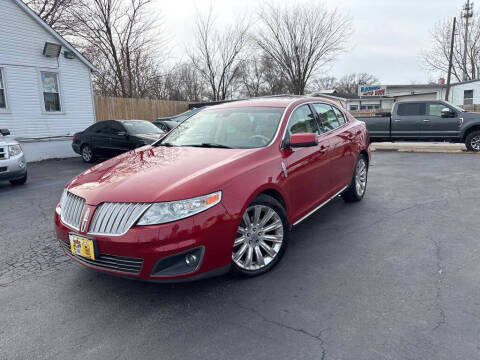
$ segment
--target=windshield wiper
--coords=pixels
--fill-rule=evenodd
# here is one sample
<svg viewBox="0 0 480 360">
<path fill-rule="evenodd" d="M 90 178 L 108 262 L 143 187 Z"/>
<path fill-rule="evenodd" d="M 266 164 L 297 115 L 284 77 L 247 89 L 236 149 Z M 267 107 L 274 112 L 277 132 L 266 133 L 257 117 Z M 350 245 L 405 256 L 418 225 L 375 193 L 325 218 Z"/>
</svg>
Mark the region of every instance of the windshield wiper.
<svg viewBox="0 0 480 360">
<path fill-rule="evenodd" d="M 209 148 L 222 148 L 231 149 L 231 147 L 229 146 L 224 145 L 215 143 L 203 143 L 199 144 L 193 144 L 181 145 L 184 146 L 200 147 Z"/>
</svg>

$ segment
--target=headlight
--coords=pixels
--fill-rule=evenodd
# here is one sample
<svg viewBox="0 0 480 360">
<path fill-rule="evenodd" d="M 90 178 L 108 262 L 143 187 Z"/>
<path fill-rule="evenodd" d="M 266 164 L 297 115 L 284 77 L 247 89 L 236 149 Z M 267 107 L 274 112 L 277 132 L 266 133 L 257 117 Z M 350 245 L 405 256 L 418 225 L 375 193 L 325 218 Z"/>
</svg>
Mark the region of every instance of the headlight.
<svg viewBox="0 0 480 360">
<path fill-rule="evenodd" d="M 219 191 L 217 192 L 203 196 L 189 199 L 169 202 L 155 203 L 148 209 L 138 222 L 137 225 L 149 225 L 165 223 L 189 217 L 206 210 L 214 206 L 220 202 L 222 193 Z"/>
<path fill-rule="evenodd" d="M 13 156 L 18 155 L 22 153 L 22 150 L 21 145 L 17 144 L 18 145 L 9 145 L 8 148 L 9 152 L 9 156 Z"/>
</svg>

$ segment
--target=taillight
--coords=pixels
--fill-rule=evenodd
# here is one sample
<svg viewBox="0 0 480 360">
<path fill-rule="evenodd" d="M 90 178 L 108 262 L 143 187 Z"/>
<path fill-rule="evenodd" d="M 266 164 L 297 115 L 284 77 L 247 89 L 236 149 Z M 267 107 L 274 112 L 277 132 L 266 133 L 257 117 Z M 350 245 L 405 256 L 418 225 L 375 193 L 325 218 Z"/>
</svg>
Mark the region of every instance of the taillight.
<svg viewBox="0 0 480 360">
<path fill-rule="evenodd" d="M 72 139 L 72 141 L 74 144 L 76 140 L 75 135 L 74 135 Z"/>
</svg>

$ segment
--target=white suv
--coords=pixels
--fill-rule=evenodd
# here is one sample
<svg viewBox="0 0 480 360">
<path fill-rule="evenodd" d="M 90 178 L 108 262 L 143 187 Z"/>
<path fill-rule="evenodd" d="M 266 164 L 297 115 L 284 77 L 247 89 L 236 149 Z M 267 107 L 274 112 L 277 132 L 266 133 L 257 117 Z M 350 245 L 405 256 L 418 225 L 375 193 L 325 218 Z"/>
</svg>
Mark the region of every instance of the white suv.
<svg viewBox="0 0 480 360">
<path fill-rule="evenodd" d="M 5 180 L 9 180 L 12 185 L 24 185 L 27 179 L 27 167 L 25 157 L 20 144 L 13 138 L 9 136 L 10 134 L 9 129 L 0 129 L 0 181 Z"/>
</svg>

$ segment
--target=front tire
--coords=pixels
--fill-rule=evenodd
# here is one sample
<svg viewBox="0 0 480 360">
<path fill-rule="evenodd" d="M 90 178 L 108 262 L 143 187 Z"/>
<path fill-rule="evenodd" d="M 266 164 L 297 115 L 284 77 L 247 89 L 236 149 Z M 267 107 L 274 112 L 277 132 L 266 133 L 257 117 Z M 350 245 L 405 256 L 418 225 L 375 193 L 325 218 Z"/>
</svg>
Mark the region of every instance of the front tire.
<svg viewBox="0 0 480 360">
<path fill-rule="evenodd" d="M 478 152 L 480 151 L 480 131 L 473 131 L 467 136 L 465 140 L 465 144 L 467 148 L 469 151 Z"/>
<path fill-rule="evenodd" d="M 268 272 L 279 262 L 283 255 L 288 243 L 288 231 L 289 227 L 285 210 L 281 203 L 274 198 L 264 194 L 262 194 L 255 198 L 247 208 L 242 217 L 233 246 L 232 257 L 232 272 L 247 277 L 253 277 Z"/>
<path fill-rule="evenodd" d="M 25 174 L 22 178 L 18 179 L 10 180 L 10 183 L 15 186 L 24 185 L 26 183 L 27 179 L 27 173 L 25 173 Z"/>
<path fill-rule="evenodd" d="M 81 156 L 83 161 L 87 163 L 92 163 L 94 160 L 94 156 L 93 149 L 87 144 L 86 144 L 82 146 L 81 151 Z"/>
<path fill-rule="evenodd" d="M 368 165 L 366 155 L 360 154 L 355 164 L 354 171 L 351 182 L 348 188 L 341 195 L 345 202 L 357 202 L 362 200 L 365 194 L 367 184 L 368 176 Z"/>
</svg>

